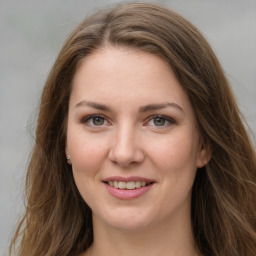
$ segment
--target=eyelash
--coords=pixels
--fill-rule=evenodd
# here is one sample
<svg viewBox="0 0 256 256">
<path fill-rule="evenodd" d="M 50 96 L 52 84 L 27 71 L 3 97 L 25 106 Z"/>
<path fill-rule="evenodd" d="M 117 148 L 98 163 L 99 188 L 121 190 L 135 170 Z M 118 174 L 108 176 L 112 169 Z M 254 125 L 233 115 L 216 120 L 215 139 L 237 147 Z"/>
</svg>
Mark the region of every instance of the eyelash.
<svg viewBox="0 0 256 256">
<path fill-rule="evenodd" d="M 104 119 L 104 123 L 105 122 L 107 121 L 106 117 L 100 114 L 93 114 L 95 115 L 90 115 L 85 117 L 85 118 L 82 119 L 81 123 L 88 124 L 89 126 L 97 127 L 98 126 L 100 127 L 101 125 L 97 125 L 93 124 L 95 125 L 92 124 L 90 125 L 89 122 L 91 119 L 93 122 L 93 118 L 100 118 Z"/>
<path fill-rule="evenodd" d="M 155 115 L 151 117 L 150 117 L 146 123 L 149 123 L 151 121 L 155 121 L 153 120 L 159 118 L 164 120 L 165 121 L 165 124 L 161 126 L 154 125 L 156 126 L 154 127 L 158 127 L 156 128 L 161 129 L 166 128 L 166 126 L 168 127 L 173 124 L 176 124 L 177 123 L 174 119 L 164 115 Z M 166 123 L 167 121 L 168 123 L 167 125 Z"/>
<path fill-rule="evenodd" d="M 160 118 L 158 119 L 163 119 L 165 123 L 163 124 L 165 125 L 159 125 L 161 126 L 153 125 L 159 129 L 167 128 L 165 127 L 170 125 L 178 123 L 174 120 L 174 119 L 164 115 L 154 115 L 147 119 L 148 120 L 144 123 L 147 124 L 144 126 L 151 126 L 149 125 L 148 125 L 150 121 L 154 121 L 154 119 Z M 92 115 L 89 115 L 82 119 L 81 123 L 87 124 L 89 126 L 96 127 L 100 127 L 104 125 L 105 124 L 99 125 L 93 124 L 89 124 L 90 119 L 91 120 L 93 121 L 93 118 L 102 118 L 104 122 L 108 122 L 106 117 L 100 114 L 96 114 Z M 168 123 L 166 126 L 166 122 L 168 122 Z"/>
</svg>

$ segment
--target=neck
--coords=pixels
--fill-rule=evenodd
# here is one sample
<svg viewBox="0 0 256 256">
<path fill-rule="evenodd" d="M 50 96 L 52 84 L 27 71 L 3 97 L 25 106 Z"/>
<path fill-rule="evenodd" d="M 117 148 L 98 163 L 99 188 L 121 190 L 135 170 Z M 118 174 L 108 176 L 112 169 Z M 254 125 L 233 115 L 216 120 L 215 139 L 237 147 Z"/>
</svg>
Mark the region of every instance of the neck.
<svg viewBox="0 0 256 256">
<path fill-rule="evenodd" d="M 100 222 L 101 221 L 94 222 L 94 242 L 85 255 L 92 256 L 100 256 L 104 255 L 119 256 L 129 256 L 127 255 L 139 256 L 143 255 L 152 256 L 158 255 L 165 256 L 194 256 L 198 255 L 196 252 L 192 229 L 190 216 L 181 222 L 181 218 L 168 222 L 165 220 L 160 223 L 156 226 L 149 227 L 138 230 L 122 230 L 107 226 Z"/>
</svg>

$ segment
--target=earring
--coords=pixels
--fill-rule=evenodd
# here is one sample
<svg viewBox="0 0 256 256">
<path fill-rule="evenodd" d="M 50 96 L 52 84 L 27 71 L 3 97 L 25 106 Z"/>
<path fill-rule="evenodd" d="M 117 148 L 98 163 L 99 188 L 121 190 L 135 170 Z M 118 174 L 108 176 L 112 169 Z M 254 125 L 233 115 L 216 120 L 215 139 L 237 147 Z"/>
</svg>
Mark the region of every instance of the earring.
<svg viewBox="0 0 256 256">
<path fill-rule="evenodd" d="M 67 163 L 71 165 L 72 164 L 71 159 L 70 157 L 66 157 Z"/>
</svg>

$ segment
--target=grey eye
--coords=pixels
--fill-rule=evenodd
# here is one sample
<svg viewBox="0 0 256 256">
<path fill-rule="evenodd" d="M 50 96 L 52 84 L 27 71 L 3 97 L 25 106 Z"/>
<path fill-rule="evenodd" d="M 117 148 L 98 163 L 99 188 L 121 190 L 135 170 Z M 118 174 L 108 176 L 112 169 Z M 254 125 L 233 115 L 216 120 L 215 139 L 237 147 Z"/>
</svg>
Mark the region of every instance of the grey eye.
<svg viewBox="0 0 256 256">
<path fill-rule="evenodd" d="M 97 116 L 99 117 L 94 117 L 92 118 L 92 122 L 95 126 L 99 126 L 104 124 L 105 120 L 103 117 Z"/>
<path fill-rule="evenodd" d="M 161 117 L 157 117 L 153 119 L 154 125 L 159 126 L 164 126 L 166 122 L 166 119 Z"/>
</svg>

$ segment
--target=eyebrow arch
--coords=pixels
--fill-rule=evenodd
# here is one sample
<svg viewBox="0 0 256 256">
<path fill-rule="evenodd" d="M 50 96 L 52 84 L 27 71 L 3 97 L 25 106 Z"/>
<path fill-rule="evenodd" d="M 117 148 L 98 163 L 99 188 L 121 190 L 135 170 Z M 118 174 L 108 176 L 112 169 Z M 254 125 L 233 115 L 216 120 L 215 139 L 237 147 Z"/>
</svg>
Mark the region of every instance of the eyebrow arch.
<svg viewBox="0 0 256 256">
<path fill-rule="evenodd" d="M 169 107 L 173 107 L 181 111 L 181 112 L 185 113 L 182 107 L 175 103 L 171 103 L 167 102 L 168 103 L 156 104 L 151 104 L 144 106 L 140 107 L 139 112 L 146 112 L 154 110 L 157 110 Z"/>
</svg>

